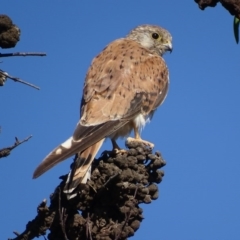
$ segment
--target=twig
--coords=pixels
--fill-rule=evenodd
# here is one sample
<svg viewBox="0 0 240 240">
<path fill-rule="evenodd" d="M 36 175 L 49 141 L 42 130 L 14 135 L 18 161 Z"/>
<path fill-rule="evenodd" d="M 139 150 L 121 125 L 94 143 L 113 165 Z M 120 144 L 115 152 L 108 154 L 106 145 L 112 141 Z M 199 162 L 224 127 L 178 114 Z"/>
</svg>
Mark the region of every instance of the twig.
<svg viewBox="0 0 240 240">
<path fill-rule="evenodd" d="M 113 175 L 104 183 L 103 188 L 107 188 L 106 187 L 109 183 L 110 182 L 120 174 L 122 172 L 117 172 L 117 173 Z"/>
<path fill-rule="evenodd" d="M 20 235 L 21 234 L 16 231 L 13 231 L 13 233 L 17 236 L 18 236 Z"/>
<path fill-rule="evenodd" d="M 40 88 L 39 87 L 32 84 L 24 81 L 19 78 L 11 76 L 7 73 L 3 71 L 0 69 L 0 73 L 8 78 L 9 78 L 17 82 L 19 82 L 34 88 L 38 90 L 40 90 Z"/>
<path fill-rule="evenodd" d="M 5 57 L 20 56 L 25 56 L 23 57 L 28 56 L 46 56 L 46 53 L 36 52 L 26 52 L 28 53 L 21 52 L 18 52 L 14 53 L 6 53 L 4 54 L 0 53 L 0 57 Z"/>
<path fill-rule="evenodd" d="M 1 149 L 0 150 L 0 158 L 5 157 L 7 157 L 13 149 L 20 145 L 21 144 L 29 140 L 32 136 L 31 134 L 30 136 L 21 141 L 20 142 L 16 136 L 15 138 L 15 142 L 13 146 Z"/>
</svg>

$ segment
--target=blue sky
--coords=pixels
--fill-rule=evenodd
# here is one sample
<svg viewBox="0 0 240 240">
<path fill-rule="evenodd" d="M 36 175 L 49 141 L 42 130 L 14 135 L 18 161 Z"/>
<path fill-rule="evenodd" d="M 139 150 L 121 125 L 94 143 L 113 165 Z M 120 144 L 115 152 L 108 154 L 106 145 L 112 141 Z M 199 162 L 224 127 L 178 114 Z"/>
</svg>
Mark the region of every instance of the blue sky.
<svg viewBox="0 0 240 240">
<path fill-rule="evenodd" d="M 170 72 L 170 90 L 166 100 L 143 131 L 142 138 L 155 143 L 155 150 L 160 150 L 167 164 L 164 168 L 165 174 L 163 181 L 160 185 L 160 198 L 149 205 L 143 206 L 145 219 L 133 239 L 143 240 L 147 239 L 178 240 L 215 240 L 239 239 L 240 226 L 240 181 L 239 177 L 240 165 L 240 112 L 239 108 L 240 98 L 240 64 L 239 60 L 240 46 L 235 43 L 232 26 L 233 18 L 221 5 L 201 11 L 194 1 L 153 0 L 143 1 L 52 1 L 20 1 L 6 0 L 1 2 L 1 13 L 8 14 L 21 30 L 21 40 L 14 49 L 1 50 L 2 53 L 15 52 L 45 51 L 48 57 L 19 57 L 2 59 L 1 68 L 14 76 L 20 77 L 41 87 L 39 91 L 10 80 L 0 89 L 1 99 L 0 125 L 2 129 L 0 136 L 0 148 L 13 144 L 15 135 L 21 140 L 31 134 L 33 138 L 13 151 L 9 157 L 0 159 L 1 185 L 0 215 L 5 218 L 1 225 L 1 239 L 13 238 L 12 230 L 23 231 L 27 222 L 36 216 L 36 206 L 52 192 L 59 182 L 58 177 L 68 172 L 72 158 L 60 164 L 36 180 L 32 180 L 32 174 L 35 168 L 52 149 L 71 135 L 79 118 L 79 106 L 85 74 L 92 59 L 98 53 L 111 41 L 124 36 L 135 26 L 146 23 L 159 25 L 169 30 L 173 37 L 174 52 L 165 56 Z M 108 140 L 101 150 L 110 149 L 111 145 Z M 124 147 L 124 142 L 120 140 L 120 145 Z"/>
</svg>

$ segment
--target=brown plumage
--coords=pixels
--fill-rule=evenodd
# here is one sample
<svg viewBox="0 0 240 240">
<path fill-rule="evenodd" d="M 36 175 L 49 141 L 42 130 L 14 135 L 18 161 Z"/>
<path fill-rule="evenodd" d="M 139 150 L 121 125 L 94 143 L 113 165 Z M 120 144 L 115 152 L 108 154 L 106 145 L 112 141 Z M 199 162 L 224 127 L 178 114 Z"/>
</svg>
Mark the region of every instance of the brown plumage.
<svg viewBox="0 0 240 240">
<path fill-rule="evenodd" d="M 140 138 L 139 129 L 144 126 L 148 118 L 152 116 L 157 107 L 163 102 L 166 96 L 168 88 L 168 70 L 165 62 L 161 56 L 164 52 L 172 49 L 171 40 L 171 35 L 164 29 L 157 26 L 147 25 L 141 25 L 130 32 L 126 38 L 118 39 L 111 43 L 98 55 L 94 58 L 86 76 L 81 105 L 81 118 L 72 137 L 52 151 L 35 170 L 33 177 L 36 178 L 58 163 L 79 152 L 79 158 L 75 163 L 69 175 L 66 187 L 66 192 L 71 194 L 78 184 L 82 182 L 86 182 L 86 174 L 94 158 L 106 137 L 110 137 L 113 141 L 114 147 L 116 147 L 115 140 L 120 136 L 125 136 L 129 134 L 133 128 L 135 135 L 135 139 L 129 138 L 128 141 L 141 141 L 153 148 L 154 145 Z"/>
</svg>

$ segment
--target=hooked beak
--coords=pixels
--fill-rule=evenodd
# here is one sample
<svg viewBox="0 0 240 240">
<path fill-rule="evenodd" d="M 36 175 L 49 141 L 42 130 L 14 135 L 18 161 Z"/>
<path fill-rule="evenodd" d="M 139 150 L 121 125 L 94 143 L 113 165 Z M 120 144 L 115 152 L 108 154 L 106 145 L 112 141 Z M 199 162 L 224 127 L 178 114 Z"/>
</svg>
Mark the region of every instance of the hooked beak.
<svg viewBox="0 0 240 240">
<path fill-rule="evenodd" d="M 166 47 L 166 51 L 169 51 L 171 53 L 173 49 L 172 44 L 173 43 L 169 42 L 163 45 Z"/>
</svg>

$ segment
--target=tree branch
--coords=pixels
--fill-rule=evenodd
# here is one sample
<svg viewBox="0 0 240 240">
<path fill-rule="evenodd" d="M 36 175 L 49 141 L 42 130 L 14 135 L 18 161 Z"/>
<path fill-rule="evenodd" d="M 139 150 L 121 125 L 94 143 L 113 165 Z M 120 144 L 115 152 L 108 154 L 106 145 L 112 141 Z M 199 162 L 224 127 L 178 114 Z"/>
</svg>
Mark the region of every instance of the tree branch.
<svg viewBox="0 0 240 240">
<path fill-rule="evenodd" d="M 11 76 L 6 72 L 4 72 L 4 71 L 0 69 L 0 74 L 10 79 L 16 81 L 14 82 L 19 82 L 34 88 L 38 90 L 39 90 L 41 89 L 37 86 L 22 80 L 22 79 L 15 77 Z M 0 84 L 1 86 L 1 82 Z"/>
<path fill-rule="evenodd" d="M 23 57 L 28 56 L 46 56 L 46 53 L 42 52 L 25 52 L 27 53 L 23 52 L 18 52 L 14 53 L 6 53 L 4 54 L 0 53 L 0 57 L 6 57 L 21 56 L 25 56 Z"/>
<path fill-rule="evenodd" d="M 13 146 L 1 149 L 0 150 L 0 158 L 5 157 L 6 157 L 11 154 L 9 153 L 15 148 L 21 144 L 29 140 L 32 136 L 31 134 L 30 136 L 21 141 L 20 142 L 16 136 L 15 138 L 15 142 Z"/>
<path fill-rule="evenodd" d="M 46 206 L 46 200 L 41 203 L 37 209 L 37 215 L 32 221 L 28 221 L 25 231 L 11 240 L 29 240 L 44 235 L 49 231 L 47 238 L 49 240 L 62 240 L 71 239 L 92 240 L 97 239 L 114 240 L 125 240 L 129 237 L 133 236 L 138 229 L 143 218 L 143 210 L 138 206 L 143 203 L 149 204 L 158 198 L 158 188 L 156 184 L 161 182 L 164 173 L 159 169 L 166 164 L 159 152 L 152 154 L 151 150 L 139 143 L 128 143 L 128 150 L 124 153 L 107 154 L 105 151 L 99 159 L 95 160 L 92 166 L 92 172 L 91 179 L 85 184 L 80 185 L 76 192 L 77 196 L 75 198 L 68 200 L 63 190 L 68 175 L 61 177 L 62 181 L 56 188 L 50 199 L 50 206 Z"/>
</svg>

